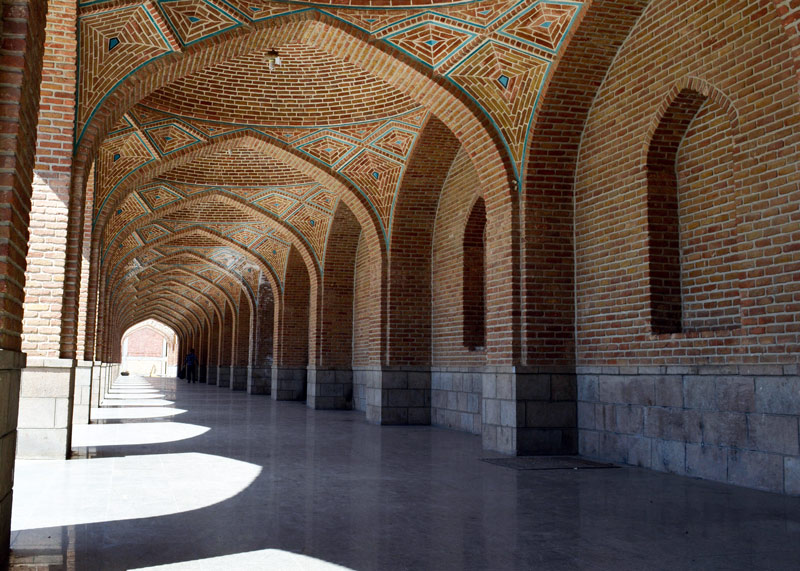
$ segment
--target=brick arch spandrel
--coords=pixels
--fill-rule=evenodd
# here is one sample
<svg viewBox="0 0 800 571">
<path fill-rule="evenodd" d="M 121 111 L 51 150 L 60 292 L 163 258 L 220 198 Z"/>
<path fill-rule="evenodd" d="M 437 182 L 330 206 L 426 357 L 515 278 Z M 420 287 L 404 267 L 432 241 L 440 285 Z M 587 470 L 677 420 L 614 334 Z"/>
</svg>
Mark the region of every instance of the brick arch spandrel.
<svg viewBox="0 0 800 571">
<path fill-rule="evenodd" d="M 385 365 L 431 365 L 431 263 L 434 225 L 441 192 L 452 164 L 461 146 L 458 140 L 445 124 L 431 116 L 424 127 L 412 152 L 396 198 L 392 228 L 388 277 L 388 313 L 385 325 Z M 507 338 L 514 332 L 503 331 L 503 337 Z"/>
<path fill-rule="evenodd" d="M 354 215 L 344 203 L 339 203 L 332 221 L 326 250 L 321 303 L 318 326 L 312 333 L 315 350 L 310 353 L 310 364 L 325 367 L 348 368 L 352 365 L 354 276 L 355 270 L 356 254 L 361 228 Z"/>
<path fill-rule="evenodd" d="M 718 364 L 796 362 L 796 320 L 780 323 L 789 308 L 786 303 L 800 251 L 782 248 L 781 241 L 792 240 L 793 232 L 787 208 L 796 208 L 797 179 L 796 168 L 787 176 L 786 166 L 796 164 L 800 155 L 800 128 L 793 119 L 800 114 L 800 100 L 792 42 L 778 13 L 751 2 L 737 1 L 725 4 L 726 17 L 717 17 L 719 4 L 703 0 L 687 4 L 666 0 L 652 0 L 625 42 L 602 83 L 585 126 L 576 173 L 576 238 L 578 363 L 582 365 L 623 364 Z M 741 330 L 655 336 L 647 334 L 647 173 L 641 162 L 651 128 L 677 80 L 696 78 L 724 92 L 737 112 L 741 159 L 736 176 L 747 207 L 738 221 L 738 234 L 743 237 L 741 254 L 757 271 L 746 265 L 741 271 Z M 638 91 L 629 88 L 646 74 L 648 90 Z M 648 34 L 654 25 L 664 32 L 656 38 Z M 716 41 L 702 43 L 700 34 L 706 34 Z M 736 53 L 735 61 L 725 54 Z"/>
<path fill-rule="evenodd" d="M 618 51 L 650 0 L 606 0 L 586 3 L 567 45 L 553 64 L 554 68 L 542 89 L 540 101 L 529 137 L 528 161 L 523 176 L 522 316 L 522 361 L 526 364 L 546 366 L 574 364 L 575 344 L 573 209 L 575 173 L 583 130 L 595 96 Z"/>
</svg>

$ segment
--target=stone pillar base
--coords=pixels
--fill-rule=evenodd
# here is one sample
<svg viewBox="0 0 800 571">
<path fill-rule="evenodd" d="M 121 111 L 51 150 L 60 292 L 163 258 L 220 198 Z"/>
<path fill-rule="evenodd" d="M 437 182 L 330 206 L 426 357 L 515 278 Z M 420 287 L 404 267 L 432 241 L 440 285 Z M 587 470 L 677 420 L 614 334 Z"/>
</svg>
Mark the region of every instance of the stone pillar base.
<svg viewBox="0 0 800 571">
<path fill-rule="evenodd" d="M 229 388 L 231 385 L 232 367 L 229 365 L 219 365 L 218 368 L 217 386 L 221 388 Z"/>
<path fill-rule="evenodd" d="M 273 366 L 272 371 L 272 380 L 271 395 L 273 400 L 279 400 L 302 401 L 306 399 L 306 388 L 307 370 L 304 368 L 284 368 Z"/>
<path fill-rule="evenodd" d="M 29 357 L 21 375 L 17 445 L 17 457 L 27 459 L 65 459 L 69 457 L 71 445 L 72 399 L 75 381 L 75 361 L 68 359 Z"/>
<path fill-rule="evenodd" d="M 90 415 L 91 399 L 92 365 L 92 361 L 77 361 L 75 372 L 75 381 L 73 397 L 73 424 L 88 424 Z"/>
<path fill-rule="evenodd" d="M 385 425 L 429 425 L 431 421 L 431 370 L 426 367 L 385 367 L 359 370 L 358 375 L 366 378 L 366 417 L 369 422 Z"/>
<path fill-rule="evenodd" d="M 100 406 L 101 387 L 102 381 L 101 382 L 102 364 L 99 360 L 92 363 L 91 378 L 91 407 L 98 407 Z M 90 418 L 91 416 L 91 408 L 90 409 Z"/>
<path fill-rule="evenodd" d="M 207 381 L 207 366 L 205 365 L 198 365 L 198 382 L 202 383 L 206 383 Z"/>
<path fill-rule="evenodd" d="M 17 428 L 21 370 L 25 367 L 26 357 L 24 353 L 0 349 L 0 409 L 7 412 L 0 416 L 0 562 L 7 561 L 10 538 L 10 532 L 12 501 L 12 493 L 15 455 L 15 450 L 17 442 Z"/>
<path fill-rule="evenodd" d="M 247 390 L 249 384 L 250 370 L 250 366 L 231 366 L 231 384 L 230 386 L 231 390 Z"/>
<path fill-rule="evenodd" d="M 271 368 L 251 368 L 251 372 L 248 384 L 247 390 L 249 394 L 262 394 L 269 395 L 271 392 L 271 378 L 272 372 Z"/>
<path fill-rule="evenodd" d="M 482 375 L 482 440 L 484 449 L 517 455 L 568 455 L 577 453 L 578 438 L 577 431 L 576 375 L 573 368 L 562 369 L 527 367 L 497 367 L 487 369 Z"/>
<path fill-rule="evenodd" d="M 209 385 L 216 386 L 218 383 L 218 365 L 208 365 L 206 368 L 206 383 Z"/>
<path fill-rule="evenodd" d="M 319 410 L 351 410 L 353 406 L 353 371 L 349 369 L 325 369 L 309 366 L 307 370 L 307 407 Z"/>
</svg>

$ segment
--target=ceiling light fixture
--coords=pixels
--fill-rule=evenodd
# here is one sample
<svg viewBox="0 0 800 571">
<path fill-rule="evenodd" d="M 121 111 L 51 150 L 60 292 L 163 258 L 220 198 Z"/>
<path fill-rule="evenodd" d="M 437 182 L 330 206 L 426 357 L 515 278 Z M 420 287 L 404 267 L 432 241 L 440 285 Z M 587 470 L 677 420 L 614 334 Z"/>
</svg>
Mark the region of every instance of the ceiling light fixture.
<svg viewBox="0 0 800 571">
<path fill-rule="evenodd" d="M 280 66 L 282 62 L 280 57 L 278 51 L 273 48 L 266 53 L 266 57 L 270 71 L 274 71 L 275 66 Z"/>
</svg>

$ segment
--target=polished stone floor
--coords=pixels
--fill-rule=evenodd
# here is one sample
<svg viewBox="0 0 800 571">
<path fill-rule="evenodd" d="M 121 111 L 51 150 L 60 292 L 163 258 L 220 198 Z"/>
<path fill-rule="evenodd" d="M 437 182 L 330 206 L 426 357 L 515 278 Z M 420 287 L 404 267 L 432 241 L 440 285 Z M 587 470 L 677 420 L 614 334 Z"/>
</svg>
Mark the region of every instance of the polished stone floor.
<svg viewBox="0 0 800 571">
<path fill-rule="evenodd" d="M 361 412 L 311 411 L 301 403 L 276 402 L 264 397 L 171 379 L 120 377 L 104 407 L 92 413 L 96 424 L 75 428 L 74 445 L 80 459 L 65 461 L 18 461 L 16 470 L 12 530 L 12 568 L 99 570 L 136 569 L 212 570 L 245 569 L 361 570 L 800 569 L 800 498 L 792 498 L 632 468 L 520 471 L 484 462 L 479 437 L 432 427 L 380 427 L 367 424 Z"/>
</svg>

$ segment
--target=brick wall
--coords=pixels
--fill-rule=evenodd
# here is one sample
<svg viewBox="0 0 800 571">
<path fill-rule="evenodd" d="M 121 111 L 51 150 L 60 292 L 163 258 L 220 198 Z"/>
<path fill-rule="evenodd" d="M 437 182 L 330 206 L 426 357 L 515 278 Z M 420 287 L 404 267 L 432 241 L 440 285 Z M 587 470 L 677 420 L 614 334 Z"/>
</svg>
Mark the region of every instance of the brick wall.
<svg viewBox="0 0 800 571">
<path fill-rule="evenodd" d="M 321 332 L 318 366 L 349 369 L 352 363 L 354 294 L 356 255 L 361 229 L 354 215 L 344 203 L 340 203 L 334 216 L 328 238 L 325 259 L 325 270 L 323 280 Z"/>
<path fill-rule="evenodd" d="M 136 330 L 123 337 L 123 344 L 127 339 L 127 355 L 133 357 L 163 357 L 163 345 L 165 338 L 160 332 L 148 327 L 144 327 Z"/>
<path fill-rule="evenodd" d="M 287 264 L 285 286 L 283 298 L 283 308 L 280 325 L 280 342 L 276 365 L 287 368 L 305 368 L 308 362 L 310 281 L 307 269 L 300 255 L 292 247 Z"/>
<path fill-rule="evenodd" d="M 796 40 L 787 36 L 779 12 L 752 2 L 681 2 L 662 0 L 651 2 L 618 53 L 601 86 L 584 131 L 575 183 L 576 279 L 580 450 L 593 456 L 779 492 L 800 494 L 797 396 L 800 392 L 797 364 L 800 341 L 798 273 L 800 265 L 797 164 L 800 132 L 795 120 L 800 109 L 792 47 Z M 682 323 L 669 334 L 658 327 L 659 284 L 666 278 L 674 283 L 671 315 Z M 673 212 L 672 222 L 654 211 L 654 183 L 671 188 L 672 206 L 661 200 L 655 207 Z M 671 145 L 672 180 L 659 174 L 652 157 Z M 672 263 L 665 263 L 654 247 L 672 242 Z"/>
<path fill-rule="evenodd" d="M 461 149 L 451 164 L 439 201 L 432 246 L 432 332 L 431 423 L 479 434 L 481 430 L 482 367 L 485 363 L 485 320 L 480 324 L 483 337 L 480 349 L 475 346 L 475 339 L 469 339 L 468 329 L 475 335 L 479 333 L 475 328 L 476 318 L 483 317 L 473 315 L 470 330 L 465 313 L 465 294 L 481 298 L 485 288 L 476 289 L 479 282 L 484 285 L 485 273 L 482 254 L 479 262 L 469 250 L 470 240 L 469 221 L 473 212 L 483 206 L 480 185 L 474 167 L 467 154 Z M 473 233 L 472 245 L 484 246 L 485 210 L 480 229 Z"/>
</svg>

